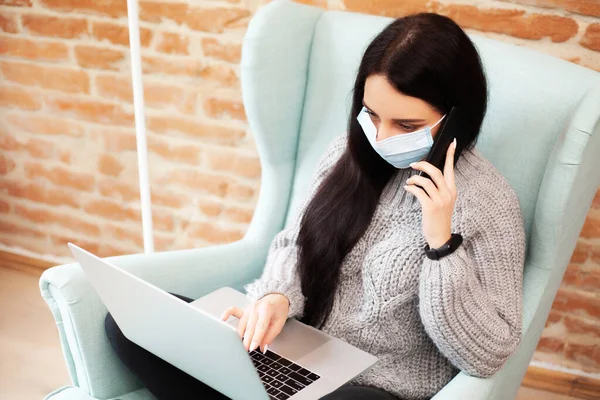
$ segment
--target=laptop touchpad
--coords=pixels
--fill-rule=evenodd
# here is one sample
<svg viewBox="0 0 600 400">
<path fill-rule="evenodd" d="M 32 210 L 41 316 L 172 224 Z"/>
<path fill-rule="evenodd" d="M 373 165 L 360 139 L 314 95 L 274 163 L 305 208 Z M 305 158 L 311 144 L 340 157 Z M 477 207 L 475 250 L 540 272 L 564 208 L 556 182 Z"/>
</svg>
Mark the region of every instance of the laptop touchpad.
<svg viewBox="0 0 600 400">
<path fill-rule="evenodd" d="M 293 361 L 296 361 L 331 340 L 327 335 L 294 319 L 289 319 L 286 323 L 282 331 L 273 342 L 270 347 L 275 352 Z"/>
</svg>

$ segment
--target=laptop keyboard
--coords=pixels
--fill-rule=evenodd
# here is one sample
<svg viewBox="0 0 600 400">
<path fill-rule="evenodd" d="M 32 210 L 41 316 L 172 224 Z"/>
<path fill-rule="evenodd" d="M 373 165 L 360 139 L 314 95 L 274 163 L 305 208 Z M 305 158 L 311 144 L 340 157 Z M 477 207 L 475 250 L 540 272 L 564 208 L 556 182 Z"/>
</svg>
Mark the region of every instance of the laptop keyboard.
<svg viewBox="0 0 600 400">
<path fill-rule="evenodd" d="M 285 400 L 289 398 L 305 388 L 320 378 L 320 376 L 269 350 L 264 354 L 257 350 L 250 353 L 251 358 L 258 372 L 262 382 L 266 389 L 271 400 Z"/>
</svg>

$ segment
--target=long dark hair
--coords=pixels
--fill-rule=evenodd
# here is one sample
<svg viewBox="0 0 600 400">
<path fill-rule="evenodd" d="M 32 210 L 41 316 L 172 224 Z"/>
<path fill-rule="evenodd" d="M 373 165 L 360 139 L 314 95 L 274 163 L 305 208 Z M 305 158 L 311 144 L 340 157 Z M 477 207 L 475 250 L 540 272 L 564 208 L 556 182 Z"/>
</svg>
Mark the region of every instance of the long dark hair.
<svg viewBox="0 0 600 400">
<path fill-rule="evenodd" d="M 374 74 L 384 75 L 400 93 L 424 100 L 444 115 L 455 105 L 459 111 L 462 130 L 457 142 L 460 147 L 469 149 L 474 145 L 485 113 L 487 100 L 487 84 L 479 56 L 472 42 L 461 28 L 449 18 L 432 13 L 422 13 L 396 19 L 372 41 L 364 53 L 354 85 L 352 108 L 348 122 L 348 148 L 323 181 L 302 216 L 298 241 L 298 253 L 302 292 L 306 298 L 303 321 L 318 328 L 324 325 L 332 309 L 343 260 L 367 229 L 385 185 L 396 170 L 373 150 L 356 119 L 361 109 L 366 78 Z"/>
</svg>

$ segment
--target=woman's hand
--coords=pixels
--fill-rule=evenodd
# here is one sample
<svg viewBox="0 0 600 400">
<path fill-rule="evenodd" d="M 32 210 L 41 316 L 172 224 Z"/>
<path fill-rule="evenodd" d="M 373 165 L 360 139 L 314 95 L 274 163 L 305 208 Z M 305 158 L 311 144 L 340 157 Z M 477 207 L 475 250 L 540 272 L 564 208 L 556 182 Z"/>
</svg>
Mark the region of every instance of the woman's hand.
<svg viewBox="0 0 600 400">
<path fill-rule="evenodd" d="M 423 234 L 428 243 L 431 248 L 438 248 L 447 242 L 451 237 L 452 231 L 451 222 L 457 195 L 454 171 L 454 158 L 456 146 L 456 138 L 448 149 L 443 173 L 431 164 L 425 161 L 421 161 L 416 163 L 410 164 L 412 168 L 427 173 L 431 179 L 416 175 L 407 180 L 408 185 L 403 187 L 417 197 L 422 207 L 422 212 Z M 423 189 L 416 186 L 420 185 Z"/>
<path fill-rule="evenodd" d="M 231 307 L 224 312 L 222 316 L 222 320 L 226 320 L 232 315 L 240 319 L 236 330 L 243 340 L 244 347 L 248 351 L 252 351 L 259 347 L 263 353 L 281 331 L 287 319 L 289 308 L 289 301 L 284 295 L 278 294 L 269 294 L 250 305 L 243 311 L 239 308 L 235 307 Z"/>
</svg>

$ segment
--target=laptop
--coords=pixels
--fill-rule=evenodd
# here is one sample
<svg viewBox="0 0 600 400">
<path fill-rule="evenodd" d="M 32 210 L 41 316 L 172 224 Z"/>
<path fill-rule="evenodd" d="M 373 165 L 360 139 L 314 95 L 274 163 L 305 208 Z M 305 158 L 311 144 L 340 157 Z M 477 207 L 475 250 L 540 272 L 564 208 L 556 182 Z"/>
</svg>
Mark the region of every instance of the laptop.
<svg viewBox="0 0 600 400">
<path fill-rule="evenodd" d="M 250 353 L 246 351 L 236 330 L 238 320 L 232 316 L 227 322 L 219 318 L 227 308 L 233 306 L 244 308 L 250 301 L 245 294 L 228 287 L 221 288 L 191 303 L 186 302 L 118 267 L 70 243 L 71 252 L 84 271 L 86 276 L 126 337 L 133 342 L 234 400 L 315 400 L 333 391 L 368 369 L 377 362 L 377 358 L 343 341 L 293 319 L 288 319 L 282 331 L 264 354 L 258 349 Z"/>
</svg>

